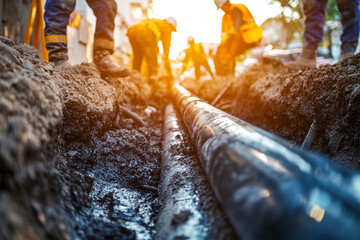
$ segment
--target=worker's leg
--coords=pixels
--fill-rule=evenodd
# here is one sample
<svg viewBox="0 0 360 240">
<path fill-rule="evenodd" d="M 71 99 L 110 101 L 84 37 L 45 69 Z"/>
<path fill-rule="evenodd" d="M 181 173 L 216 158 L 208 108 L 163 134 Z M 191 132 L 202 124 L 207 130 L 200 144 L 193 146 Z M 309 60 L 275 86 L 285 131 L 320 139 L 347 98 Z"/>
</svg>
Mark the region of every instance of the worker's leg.
<svg viewBox="0 0 360 240">
<path fill-rule="evenodd" d="M 304 42 L 304 47 L 308 48 L 317 49 L 318 45 L 321 41 L 323 37 L 324 27 L 325 15 L 325 11 L 327 3 L 327 0 L 303 0 L 303 8 L 305 16 Z"/>
<path fill-rule="evenodd" d="M 301 53 L 299 57 L 295 61 L 291 61 L 283 64 L 291 69 L 296 70 L 303 68 L 316 67 L 316 59 L 317 49 L 323 37 L 324 30 L 325 12 L 327 0 L 302 0 L 303 4 L 303 8 L 305 16 L 305 24 L 303 44 Z"/>
<path fill-rule="evenodd" d="M 196 80 L 199 80 L 201 75 L 201 71 L 200 67 L 201 65 L 197 63 L 194 64 L 195 72 L 195 76 Z"/>
<path fill-rule="evenodd" d="M 155 35 L 154 37 L 154 34 L 147 34 L 147 36 L 144 36 L 143 43 L 143 47 L 145 59 L 148 65 L 148 70 L 149 78 L 157 76 L 158 72 L 158 60 L 157 58 L 159 50 Z"/>
<path fill-rule="evenodd" d="M 359 30 L 359 10 L 358 6 L 359 2 L 358 0 L 337 0 L 337 5 L 339 10 L 341 14 L 341 21 L 343 28 L 341 39 L 342 44 L 341 49 L 342 58 L 349 57 L 353 55 L 356 49 L 358 44 Z"/>
<path fill-rule="evenodd" d="M 213 74 L 210 66 L 209 65 L 207 60 L 204 60 L 202 64 L 207 71 L 208 71 L 212 78 L 213 79 L 214 79 L 214 75 Z"/>
<path fill-rule="evenodd" d="M 94 62 L 97 66 L 98 70 L 103 74 L 109 75 L 115 77 L 125 77 L 130 75 L 130 71 L 127 67 L 119 65 L 115 61 L 111 56 L 114 51 L 114 40 L 113 35 L 115 26 L 114 21 L 116 14 L 117 10 L 117 6 L 115 0 L 87 0 L 87 2 L 92 9 L 96 17 L 97 17 L 93 49 L 94 51 L 93 56 Z"/>
<path fill-rule="evenodd" d="M 68 60 L 67 51 L 67 43 L 66 28 L 68 24 L 69 20 L 69 15 L 73 10 L 75 6 L 75 0 L 47 0 L 45 4 L 44 21 L 45 19 L 45 31 L 46 47 L 49 53 L 49 62 L 55 62 L 64 61 Z"/>
<path fill-rule="evenodd" d="M 134 31 L 128 35 L 130 43 L 132 48 L 133 54 L 133 69 L 137 70 L 137 71 L 141 72 L 141 66 L 144 54 L 143 53 L 141 42 L 138 41 L 139 33 L 140 32 Z"/>
<path fill-rule="evenodd" d="M 117 6 L 115 0 L 87 0 L 87 2 L 92 9 L 96 18 L 96 27 L 94 37 L 94 43 L 93 50 L 94 48 L 94 53 L 98 51 L 102 51 L 104 50 L 110 52 L 111 55 L 114 50 L 114 37 L 113 37 L 115 25 L 114 22 L 117 10 Z"/>
</svg>

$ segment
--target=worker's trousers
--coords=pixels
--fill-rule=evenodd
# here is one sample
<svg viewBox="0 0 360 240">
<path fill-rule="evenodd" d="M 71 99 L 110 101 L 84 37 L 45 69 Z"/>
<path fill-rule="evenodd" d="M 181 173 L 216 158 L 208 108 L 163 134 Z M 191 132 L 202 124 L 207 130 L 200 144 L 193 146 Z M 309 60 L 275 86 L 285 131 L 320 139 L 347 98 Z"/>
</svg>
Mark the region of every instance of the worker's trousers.
<svg viewBox="0 0 360 240">
<path fill-rule="evenodd" d="M 204 67 L 210 74 L 211 76 L 212 74 L 212 72 L 208 62 L 206 58 L 205 60 L 197 62 L 194 62 L 195 74 L 196 81 L 197 80 L 199 80 L 201 76 L 201 66 L 205 66 Z"/>
<path fill-rule="evenodd" d="M 137 28 L 133 28 L 128 32 L 128 36 L 133 52 L 133 69 L 137 70 L 137 71 L 141 72 L 141 65 L 144 58 L 145 58 L 148 68 L 148 73 L 149 77 L 158 75 L 158 59 L 157 59 L 159 51 L 158 42 L 154 33 L 150 29 L 140 26 L 135 27 Z"/>
<path fill-rule="evenodd" d="M 325 17 L 325 13 L 326 7 L 328 0 L 303 0 L 303 5 L 304 13 L 306 17 L 305 21 L 304 40 L 304 45 L 310 48 L 317 48 L 323 37 L 324 29 Z M 343 29 L 342 33 L 341 38 L 342 45 L 341 46 L 342 50 L 348 50 L 355 51 L 358 43 L 359 31 L 359 15 L 358 0 L 336 0 L 338 8 L 341 14 L 341 21 Z"/>
<path fill-rule="evenodd" d="M 46 46 L 49 53 L 49 61 L 56 61 L 68 59 L 67 54 L 67 44 L 66 29 L 69 22 L 69 16 L 74 9 L 76 0 L 47 0 L 45 6 L 44 21 L 45 19 L 45 32 Z M 115 25 L 114 22 L 117 10 L 116 2 L 113 0 L 87 0 L 87 2 L 92 9 L 97 18 L 94 39 L 94 51 L 99 50 L 106 50 L 112 53 L 114 48 L 114 41 L 113 34 Z"/>
</svg>

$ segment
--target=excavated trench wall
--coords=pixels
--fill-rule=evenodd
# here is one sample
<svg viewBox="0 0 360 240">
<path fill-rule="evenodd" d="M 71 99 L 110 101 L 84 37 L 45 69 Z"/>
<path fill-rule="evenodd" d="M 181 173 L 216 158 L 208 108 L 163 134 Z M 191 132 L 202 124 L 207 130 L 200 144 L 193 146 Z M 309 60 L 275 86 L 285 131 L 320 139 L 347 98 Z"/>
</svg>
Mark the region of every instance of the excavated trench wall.
<svg viewBox="0 0 360 240">
<path fill-rule="evenodd" d="M 70 227 L 69 219 L 65 213 L 64 202 L 61 195 L 65 195 L 61 186 L 61 176 L 56 169 L 56 160 L 58 140 L 62 125 L 63 109 L 60 91 L 52 79 L 58 75 L 49 65 L 39 62 L 37 53 L 34 49 L 24 45 L 14 46 L 12 42 L 4 38 L 0 38 L 0 154 L 0 209 L 0 239 L 66 239 L 73 233 Z"/>
<path fill-rule="evenodd" d="M 311 124 L 315 118 L 318 124 L 317 136 L 311 150 L 322 153 L 340 163 L 351 167 L 360 168 L 359 150 L 360 136 L 360 81 L 360 54 L 344 60 L 336 64 L 321 66 L 315 69 L 303 70 L 291 72 L 278 61 L 271 59 L 263 58 L 261 62 L 245 70 L 237 79 L 231 78 L 219 78 L 215 80 L 206 80 L 196 83 L 190 80 L 181 84 L 205 100 L 211 102 L 223 88 L 227 85 L 229 81 L 233 81 L 232 85 L 220 100 L 216 106 L 239 118 L 291 141 L 297 144 L 301 144 L 305 138 Z"/>
<path fill-rule="evenodd" d="M 102 239 L 111 238 L 132 239 L 136 238 L 151 239 L 158 206 L 157 188 L 160 175 L 159 161 L 161 156 L 162 118 L 160 111 L 153 111 L 146 123 L 152 127 L 139 126 L 137 122 L 127 117 L 120 105 L 126 105 L 143 115 L 150 89 L 142 77 L 134 72 L 130 78 L 120 79 L 102 79 L 93 64 L 83 64 L 68 71 L 59 71 L 52 66 L 39 60 L 38 51 L 27 45 L 15 45 L 8 39 L 0 38 L 0 112 L 0 202 L 3 206 L 0 210 L 0 239 L 90 239 Z"/>
</svg>

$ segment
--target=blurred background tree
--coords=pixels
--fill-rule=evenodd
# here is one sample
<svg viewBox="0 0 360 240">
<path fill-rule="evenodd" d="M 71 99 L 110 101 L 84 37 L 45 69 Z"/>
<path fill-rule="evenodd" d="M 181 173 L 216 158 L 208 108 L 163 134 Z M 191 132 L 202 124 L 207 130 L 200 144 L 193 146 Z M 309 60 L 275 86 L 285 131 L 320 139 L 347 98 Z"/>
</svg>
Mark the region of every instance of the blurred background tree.
<svg viewBox="0 0 360 240">
<path fill-rule="evenodd" d="M 336 0 L 329 0 L 326 8 L 325 25 L 325 30 L 324 34 L 323 45 L 327 47 L 328 51 L 328 57 L 333 58 L 332 47 L 333 43 L 332 39 L 333 35 L 333 33 L 336 29 L 340 28 L 341 24 L 340 25 L 341 17 L 340 12 L 339 12 L 337 7 Z"/>
<path fill-rule="evenodd" d="M 268 0 L 269 4 L 277 5 L 279 9 L 281 9 L 280 13 L 276 16 L 268 19 L 261 25 L 265 29 L 269 27 L 275 28 L 278 36 L 278 40 L 274 43 L 275 47 L 287 48 L 290 42 L 296 38 L 300 38 L 302 35 L 304 27 L 302 19 L 304 18 L 301 1 L 299 0 Z"/>
</svg>

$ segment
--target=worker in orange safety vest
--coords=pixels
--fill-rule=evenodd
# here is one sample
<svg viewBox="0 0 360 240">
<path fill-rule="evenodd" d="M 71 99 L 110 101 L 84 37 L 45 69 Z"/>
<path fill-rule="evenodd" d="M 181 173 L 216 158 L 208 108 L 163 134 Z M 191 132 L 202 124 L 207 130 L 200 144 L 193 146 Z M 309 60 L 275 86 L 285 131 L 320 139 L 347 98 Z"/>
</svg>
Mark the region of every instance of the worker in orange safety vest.
<svg viewBox="0 0 360 240">
<path fill-rule="evenodd" d="M 209 65 L 205 52 L 201 43 L 195 43 L 194 38 L 193 36 L 189 36 L 188 39 L 188 43 L 189 47 L 185 50 L 185 57 L 183 61 L 183 66 L 181 74 L 187 69 L 189 61 L 192 60 L 195 70 L 195 76 L 196 80 L 199 80 L 200 78 L 201 73 L 200 68 L 202 65 L 208 71 L 212 78 L 213 80 L 214 76 Z"/>
<path fill-rule="evenodd" d="M 249 9 L 244 4 L 231 4 L 229 0 L 214 0 L 215 4 L 219 10 L 220 7 L 225 13 L 222 20 L 221 43 L 218 48 L 215 58 L 215 65 L 218 75 L 234 74 L 235 69 L 235 57 L 244 53 L 245 51 L 257 46 L 262 38 L 262 29 L 256 23 Z"/>
<path fill-rule="evenodd" d="M 127 33 L 133 52 L 133 69 L 134 69 L 140 72 L 143 58 L 147 61 L 148 69 L 149 81 L 154 81 L 157 79 L 158 71 L 158 52 L 159 54 L 158 42 L 161 41 L 162 42 L 164 57 L 165 68 L 169 77 L 173 79 L 172 71 L 169 58 L 170 44 L 171 40 L 172 32 L 176 32 L 177 23 L 173 16 L 165 19 L 145 19 L 134 25 L 129 28 Z"/>
</svg>

